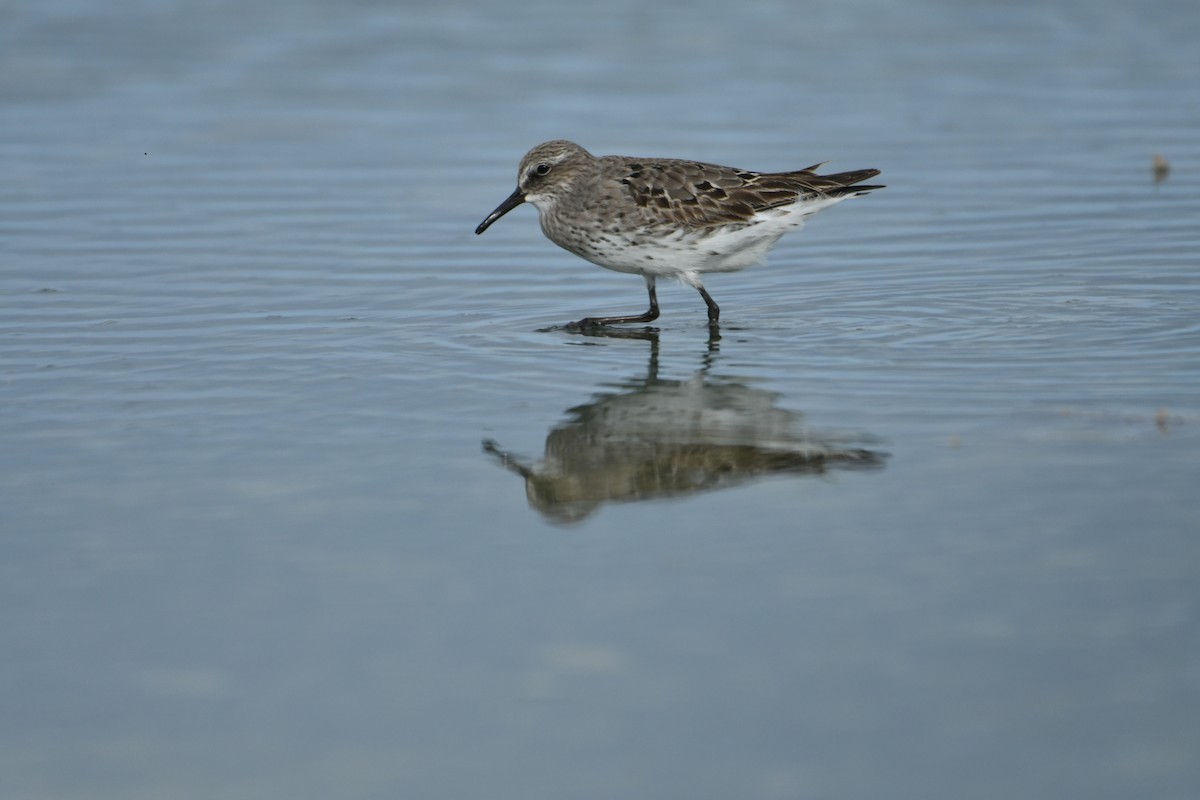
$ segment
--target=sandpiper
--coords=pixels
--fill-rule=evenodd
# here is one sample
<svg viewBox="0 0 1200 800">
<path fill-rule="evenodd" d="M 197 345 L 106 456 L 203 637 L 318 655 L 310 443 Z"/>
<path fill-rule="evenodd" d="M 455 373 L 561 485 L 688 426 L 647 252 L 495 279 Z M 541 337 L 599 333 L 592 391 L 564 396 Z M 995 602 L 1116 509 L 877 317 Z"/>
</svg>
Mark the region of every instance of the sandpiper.
<svg viewBox="0 0 1200 800">
<path fill-rule="evenodd" d="M 517 189 L 477 226 L 476 235 L 524 201 L 538 208 L 542 231 L 551 241 L 586 260 L 611 270 L 642 275 L 648 288 L 650 307 L 644 314 L 583 318 L 567 327 L 582 328 L 620 323 L 648 323 L 659 317 L 655 280 L 674 277 L 697 289 L 707 305 L 710 325 L 716 326 L 721 311 L 701 282 L 703 273 L 738 271 L 761 261 L 784 233 L 801 226 L 807 217 L 841 200 L 884 187 L 860 183 L 879 174 L 879 169 L 865 169 L 826 175 L 815 174 L 821 163 L 792 172 L 763 173 L 686 160 L 619 156 L 596 157 L 572 141 L 556 140 L 537 145 L 524 156 L 519 167 Z"/>
</svg>

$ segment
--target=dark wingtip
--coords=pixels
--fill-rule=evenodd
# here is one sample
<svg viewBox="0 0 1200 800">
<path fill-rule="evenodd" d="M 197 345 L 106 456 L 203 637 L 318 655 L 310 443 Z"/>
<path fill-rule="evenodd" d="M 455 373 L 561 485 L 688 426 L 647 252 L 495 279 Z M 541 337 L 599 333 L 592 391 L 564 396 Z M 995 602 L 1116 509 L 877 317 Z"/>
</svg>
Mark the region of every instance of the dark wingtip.
<svg viewBox="0 0 1200 800">
<path fill-rule="evenodd" d="M 863 169 L 840 173 L 820 176 L 822 179 L 835 182 L 847 186 L 858 183 L 880 175 L 881 171 L 877 169 Z"/>
</svg>

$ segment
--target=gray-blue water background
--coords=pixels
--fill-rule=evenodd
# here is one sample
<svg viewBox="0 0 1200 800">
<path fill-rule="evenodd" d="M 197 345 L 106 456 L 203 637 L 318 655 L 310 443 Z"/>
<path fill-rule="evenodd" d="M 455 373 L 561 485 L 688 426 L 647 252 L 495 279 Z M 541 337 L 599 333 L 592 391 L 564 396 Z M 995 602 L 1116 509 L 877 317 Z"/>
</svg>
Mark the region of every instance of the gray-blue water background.
<svg viewBox="0 0 1200 800">
<path fill-rule="evenodd" d="M 32 798 L 779 798 L 1194 798 L 1200 794 L 1200 12 L 1194 0 L 736 2 L 316 2 L 45 0 L 0 8 L 0 796 Z M 782 242 L 766 266 L 708 280 L 725 324 L 711 340 L 696 292 L 665 284 L 656 328 L 627 339 L 538 331 L 584 315 L 641 311 L 642 281 L 588 265 L 544 241 L 527 206 L 476 238 L 472 229 L 513 188 L 519 156 L 548 138 L 572 138 L 597 153 L 685 157 L 760 170 L 881 168 L 887 189 L 837 206 Z"/>
</svg>

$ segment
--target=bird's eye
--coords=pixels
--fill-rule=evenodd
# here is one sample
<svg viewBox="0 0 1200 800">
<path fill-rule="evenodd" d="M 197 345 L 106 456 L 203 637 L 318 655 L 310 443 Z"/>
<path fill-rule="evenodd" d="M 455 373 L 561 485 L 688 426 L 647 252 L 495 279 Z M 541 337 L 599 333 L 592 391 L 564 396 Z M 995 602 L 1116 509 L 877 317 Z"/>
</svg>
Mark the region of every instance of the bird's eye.
<svg viewBox="0 0 1200 800">
<path fill-rule="evenodd" d="M 549 173 L 551 169 L 551 165 L 543 162 L 538 164 L 535 168 L 535 173 L 539 176 L 544 176 Z"/>
</svg>

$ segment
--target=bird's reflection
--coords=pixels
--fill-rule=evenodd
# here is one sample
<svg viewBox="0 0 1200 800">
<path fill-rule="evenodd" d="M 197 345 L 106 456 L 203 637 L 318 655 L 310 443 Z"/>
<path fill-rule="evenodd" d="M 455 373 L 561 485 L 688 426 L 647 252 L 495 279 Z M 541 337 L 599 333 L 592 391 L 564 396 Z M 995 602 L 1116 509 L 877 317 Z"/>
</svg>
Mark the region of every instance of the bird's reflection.
<svg viewBox="0 0 1200 800">
<path fill-rule="evenodd" d="M 764 476 L 780 474 L 822 474 L 833 468 L 879 468 L 886 455 L 869 448 L 872 436 L 815 432 L 804 425 L 802 414 L 777 407 L 778 394 L 711 373 L 718 350 L 719 336 L 714 329 L 700 369 L 683 381 L 658 378 L 658 334 L 654 329 L 597 331 L 585 335 L 646 339 L 651 344 L 647 375 L 628 379 L 587 403 L 567 410 L 567 420 L 548 432 L 543 460 L 532 463 L 505 450 L 492 440 L 484 440 L 482 447 L 505 467 L 523 477 L 529 504 L 551 521 L 565 523 L 582 520 L 604 503 L 660 499 L 738 485 Z"/>
</svg>

